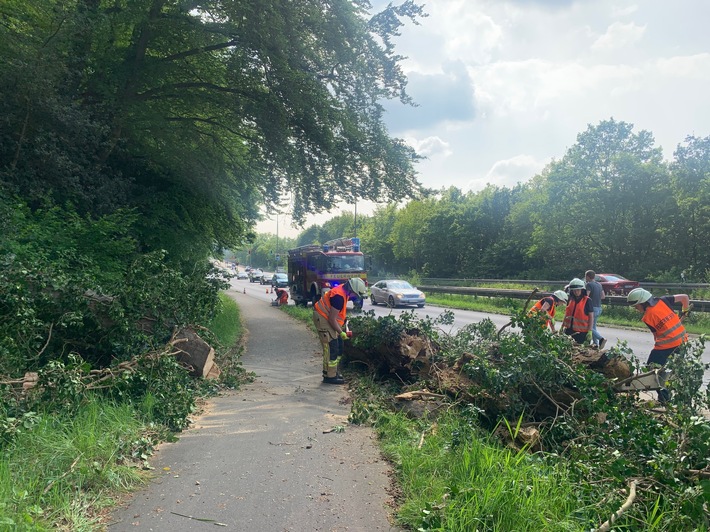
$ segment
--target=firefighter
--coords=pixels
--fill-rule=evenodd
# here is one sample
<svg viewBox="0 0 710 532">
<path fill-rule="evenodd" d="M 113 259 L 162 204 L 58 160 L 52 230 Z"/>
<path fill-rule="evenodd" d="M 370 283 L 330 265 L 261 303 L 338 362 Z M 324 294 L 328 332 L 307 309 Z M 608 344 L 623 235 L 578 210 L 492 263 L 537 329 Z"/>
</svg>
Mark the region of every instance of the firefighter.
<svg viewBox="0 0 710 532">
<path fill-rule="evenodd" d="M 573 278 L 566 287 L 569 291 L 569 299 L 567 305 L 563 322 L 563 332 L 573 338 L 576 343 L 580 344 L 589 343 L 591 340 L 591 329 L 594 317 L 592 303 L 590 299 L 587 295 L 584 281 L 578 278 Z"/>
<path fill-rule="evenodd" d="M 351 336 L 351 332 L 346 329 L 346 309 L 348 300 L 357 300 L 362 301 L 366 296 L 367 289 L 364 281 L 359 278 L 352 278 L 347 282 L 325 293 L 314 306 L 313 320 L 323 347 L 323 382 L 329 384 L 344 384 L 344 380 L 337 368 L 342 357 L 344 341 Z"/>
<path fill-rule="evenodd" d="M 285 288 L 277 287 L 275 291 L 276 295 L 276 300 L 279 306 L 288 305 L 288 292 Z"/>
<path fill-rule="evenodd" d="M 656 364 L 663 366 L 681 344 L 688 341 L 687 333 L 681 321 L 688 314 L 690 301 L 688 295 L 684 294 L 670 295 L 655 299 L 650 292 L 642 288 L 636 288 L 627 295 L 627 303 L 643 314 L 641 319 L 650 329 L 654 337 L 654 346 L 649 356 L 647 364 Z M 667 389 L 659 389 L 658 394 L 659 403 L 666 403 L 671 396 Z M 671 306 L 676 303 L 680 303 L 682 307 L 680 316 L 673 311 Z"/>
<path fill-rule="evenodd" d="M 557 290 L 551 295 L 541 299 L 529 310 L 529 315 L 531 315 L 535 312 L 543 313 L 547 313 L 548 317 L 546 321 L 545 327 L 549 326 L 553 334 L 555 331 L 554 317 L 556 312 L 556 308 L 562 304 L 567 304 L 568 298 L 567 294 L 562 290 Z"/>
</svg>

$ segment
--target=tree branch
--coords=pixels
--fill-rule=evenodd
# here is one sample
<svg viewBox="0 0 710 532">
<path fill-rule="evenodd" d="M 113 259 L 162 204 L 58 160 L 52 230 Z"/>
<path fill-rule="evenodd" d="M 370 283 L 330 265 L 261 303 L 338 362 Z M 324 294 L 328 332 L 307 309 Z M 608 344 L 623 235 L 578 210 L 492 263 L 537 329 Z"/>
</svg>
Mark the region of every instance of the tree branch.
<svg viewBox="0 0 710 532">
<path fill-rule="evenodd" d="M 236 46 L 237 42 L 236 38 L 232 40 L 208 46 L 205 46 L 190 50 L 188 50 L 162 58 L 161 61 L 165 62 L 168 61 L 173 61 L 200 54 Z"/>
<path fill-rule="evenodd" d="M 242 90 L 218 85 L 212 83 L 202 82 L 185 82 L 183 83 L 176 83 L 153 88 L 135 95 L 135 100 L 147 100 L 163 93 L 166 91 L 176 89 L 186 89 L 197 88 L 213 90 L 213 91 L 237 94 L 247 97 L 251 97 L 251 95 Z"/>
<path fill-rule="evenodd" d="M 638 481 L 634 480 L 630 485 L 630 489 L 629 496 L 620 508 L 611 516 L 609 520 L 603 523 L 595 532 L 608 532 L 611 528 L 611 526 L 614 522 L 619 517 L 627 510 L 631 507 L 636 497 L 636 488 Z"/>
</svg>

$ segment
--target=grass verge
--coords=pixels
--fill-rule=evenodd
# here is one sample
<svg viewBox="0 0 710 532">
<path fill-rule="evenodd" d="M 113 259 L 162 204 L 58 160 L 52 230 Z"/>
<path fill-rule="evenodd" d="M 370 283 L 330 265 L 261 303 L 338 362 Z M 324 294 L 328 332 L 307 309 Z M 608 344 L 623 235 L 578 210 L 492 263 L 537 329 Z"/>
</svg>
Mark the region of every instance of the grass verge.
<svg viewBox="0 0 710 532">
<path fill-rule="evenodd" d="M 4 449 L 0 461 L 0 530 L 40 531 L 54 529 L 81 531 L 97 531 L 102 511 L 113 505 L 115 495 L 142 485 L 146 477 L 136 463 L 145 457 L 152 445 L 145 435 L 150 429 L 138 420 L 135 410 L 127 404 L 119 405 L 96 398 L 84 405 L 72 416 L 45 415 L 36 417 L 34 426 L 18 434 L 10 445 Z"/>
<path fill-rule="evenodd" d="M 398 521 L 411 530 L 444 530 L 448 532 L 534 530 L 559 531 L 584 530 L 583 522 L 575 514 L 575 487 L 561 464 L 548 465 L 525 449 L 518 451 L 504 448 L 479 431 L 464 417 L 457 413 L 445 414 L 432 423 L 425 419 L 413 421 L 401 414 L 386 412 L 379 416 L 375 425 L 384 453 L 395 466 L 403 501 L 398 511 Z"/>
</svg>

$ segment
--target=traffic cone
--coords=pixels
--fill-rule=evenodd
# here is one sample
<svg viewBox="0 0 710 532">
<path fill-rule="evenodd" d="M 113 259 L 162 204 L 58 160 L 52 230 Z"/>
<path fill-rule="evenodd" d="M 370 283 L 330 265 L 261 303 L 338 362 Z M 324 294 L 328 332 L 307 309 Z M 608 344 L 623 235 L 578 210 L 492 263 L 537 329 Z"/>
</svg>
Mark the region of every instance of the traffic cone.
<svg viewBox="0 0 710 532">
<path fill-rule="evenodd" d="M 244 287 L 243 292 L 243 294 L 246 294 L 246 291 Z"/>
<path fill-rule="evenodd" d="M 269 294 L 269 290 L 267 287 L 266 292 L 266 294 Z"/>
</svg>

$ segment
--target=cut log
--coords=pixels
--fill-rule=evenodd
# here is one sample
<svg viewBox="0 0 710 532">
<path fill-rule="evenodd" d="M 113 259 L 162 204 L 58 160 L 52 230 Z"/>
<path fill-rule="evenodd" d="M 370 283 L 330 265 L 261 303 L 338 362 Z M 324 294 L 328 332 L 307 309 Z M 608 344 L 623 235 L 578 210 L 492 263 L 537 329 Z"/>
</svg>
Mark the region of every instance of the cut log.
<svg viewBox="0 0 710 532">
<path fill-rule="evenodd" d="M 177 353 L 176 358 L 179 362 L 192 368 L 190 375 L 205 378 L 210 372 L 214 364 L 214 349 L 197 334 L 193 329 L 186 328 L 179 331 L 171 340 L 171 344 Z"/>
</svg>

